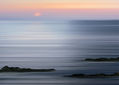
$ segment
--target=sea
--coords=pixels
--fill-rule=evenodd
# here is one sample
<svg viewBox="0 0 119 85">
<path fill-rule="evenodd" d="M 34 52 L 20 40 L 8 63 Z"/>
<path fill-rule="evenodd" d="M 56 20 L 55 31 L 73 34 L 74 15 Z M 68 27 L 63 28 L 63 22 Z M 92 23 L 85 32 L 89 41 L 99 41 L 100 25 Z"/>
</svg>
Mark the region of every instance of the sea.
<svg viewBox="0 0 119 85">
<path fill-rule="evenodd" d="M 11 20 L 7 21 L 0 21 L 0 68 L 5 67 L 3 66 L 18 67 L 24 68 L 43 69 L 52 69 L 50 68 L 56 69 L 56 71 L 50 72 L 21 72 L 23 73 L 17 72 L 6 72 L 0 73 L 0 85 L 119 85 L 119 77 L 99 78 L 77 78 L 65 77 L 65 75 L 78 74 L 80 73 L 87 74 L 105 73 L 108 74 L 112 73 L 119 72 L 119 62 L 94 62 L 82 61 L 86 58 L 114 58 L 119 57 L 119 20 L 81 20 L 59 21 L 24 21 Z"/>
</svg>

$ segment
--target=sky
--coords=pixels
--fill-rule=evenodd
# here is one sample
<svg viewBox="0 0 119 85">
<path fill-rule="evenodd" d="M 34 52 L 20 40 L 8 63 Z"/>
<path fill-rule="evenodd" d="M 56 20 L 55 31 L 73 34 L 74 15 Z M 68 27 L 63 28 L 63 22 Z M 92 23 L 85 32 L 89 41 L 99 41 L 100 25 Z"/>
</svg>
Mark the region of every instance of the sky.
<svg viewBox="0 0 119 85">
<path fill-rule="evenodd" d="M 22 19 L 26 20 L 29 19 L 33 20 L 54 19 L 119 19 L 119 0 L 0 0 L 0 18 L 1 20 L 12 19 Z"/>
</svg>

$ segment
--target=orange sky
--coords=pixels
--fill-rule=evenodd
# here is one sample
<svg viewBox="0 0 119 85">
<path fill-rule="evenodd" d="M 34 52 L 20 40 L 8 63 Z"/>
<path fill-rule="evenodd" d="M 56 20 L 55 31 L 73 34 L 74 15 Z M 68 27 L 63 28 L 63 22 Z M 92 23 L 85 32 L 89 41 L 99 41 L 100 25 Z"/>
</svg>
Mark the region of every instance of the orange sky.
<svg viewBox="0 0 119 85">
<path fill-rule="evenodd" d="M 111 3 L 100 3 L 92 2 L 78 3 L 80 2 L 77 3 L 73 2 L 75 3 L 70 3 L 66 2 L 68 3 L 64 2 L 66 3 L 22 3 L 16 4 L 10 3 L 12 4 L 5 4 L 7 5 L 3 4 L 0 4 L 0 10 L 5 9 L 3 10 L 14 9 L 42 9 L 40 8 L 45 9 L 77 9 L 92 8 L 100 8 L 98 9 L 103 8 L 119 8 L 119 3 L 113 3 L 115 2 Z"/>
</svg>

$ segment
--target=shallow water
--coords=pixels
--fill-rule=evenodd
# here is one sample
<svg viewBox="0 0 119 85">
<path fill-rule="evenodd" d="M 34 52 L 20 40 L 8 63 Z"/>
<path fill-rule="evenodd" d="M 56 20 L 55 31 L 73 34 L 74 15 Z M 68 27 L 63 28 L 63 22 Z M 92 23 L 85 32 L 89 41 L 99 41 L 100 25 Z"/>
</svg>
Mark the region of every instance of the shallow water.
<svg viewBox="0 0 119 85">
<path fill-rule="evenodd" d="M 0 73 L 0 84 L 3 85 L 42 85 L 73 85 L 71 84 L 80 85 L 118 85 L 119 83 L 119 77 L 107 78 L 99 78 L 93 79 L 85 78 L 87 79 L 81 78 L 80 79 L 74 78 L 67 78 L 63 76 L 66 75 L 76 73 L 108 73 L 119 72 L 119 62 L 87 62 L 81 61 L 85 58 L 107 57 L 119 57 L 119 21 L 74 21 L 52 22 L 30 21 L 0 21 L 0 67 L 2 67 L 6 65 L 13 66 L 23 67 L 34 68 L 54 68 L 58 71 L 52 72 L 42 72 L 34 73 L 36 72 L 26 73 Z"/>
</svg>

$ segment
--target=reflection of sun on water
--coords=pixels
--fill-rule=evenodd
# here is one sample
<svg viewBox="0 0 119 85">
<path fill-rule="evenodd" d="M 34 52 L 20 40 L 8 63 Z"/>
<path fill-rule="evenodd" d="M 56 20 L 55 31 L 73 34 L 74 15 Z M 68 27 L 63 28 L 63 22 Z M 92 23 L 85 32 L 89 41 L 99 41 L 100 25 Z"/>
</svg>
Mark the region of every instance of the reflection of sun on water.
<svg viewBox="0 0 119 85">
<path fill-rule="evenodd" d="M 35 13 L 34 12 L 34 16 L 37 16 L 35 17 L 40 16 L 41 16 L 41 13 L 37 13 L 39 12 Z"/>
</svg>

